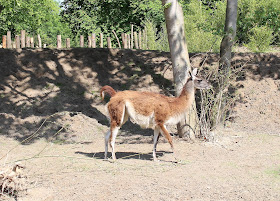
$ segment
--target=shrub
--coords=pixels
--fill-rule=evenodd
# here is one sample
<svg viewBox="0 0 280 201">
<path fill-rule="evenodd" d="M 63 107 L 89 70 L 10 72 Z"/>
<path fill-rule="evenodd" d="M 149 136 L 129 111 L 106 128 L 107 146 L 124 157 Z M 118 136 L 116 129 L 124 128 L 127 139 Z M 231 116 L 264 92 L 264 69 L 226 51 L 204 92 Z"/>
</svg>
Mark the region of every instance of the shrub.
<svg viewBox="0 0 280 201">
<path fill-rule="evenodd" d="M 220 13 L 225 13 L 222 8 L 224 4 L 220 3 L 216 8 L 212 10 L 207 7 L 203 5 L 201 1 L 191 0 L 187 7 L 185 14 L 185 31 L 188 48 L 189 52 L 206 52 L 210 51 L 214 52 L 218 52 L 221 40 L 221 36 L 220 31 L 222 33 L 225 16 Z M 220 14 L 217 17 L 216 14 Z"/>
<path fill-rule="evenodd" d="M 263 52 L 268 50 L 269 49 L 269 45 L 273 42 L 273 34 L 272 36 L 273 31 L 272 29 L 266 26 L 262 26 L 260 27 L 256 26 L 250 30 L 249 37 L 249 42 L 246 46 L 251 50 L 255 52 Z"/>
<path fill-rule="evenodd" d="M 275 44 L 279 43 L 280 21 L 280 5 L 277 1 L 273 0 L 241 0 L 238 2 L 239 6 L 237 25 L 237 36 L 240 42 L 247 43 L 251 40 L 252 35 L 250 30 L 254 29 L 255 26 L 260 27 L 265 26 L 269 28 L 273 31 L 273 35 L 275 36 L 275 40 L 273 41 Z"/>
</svg>

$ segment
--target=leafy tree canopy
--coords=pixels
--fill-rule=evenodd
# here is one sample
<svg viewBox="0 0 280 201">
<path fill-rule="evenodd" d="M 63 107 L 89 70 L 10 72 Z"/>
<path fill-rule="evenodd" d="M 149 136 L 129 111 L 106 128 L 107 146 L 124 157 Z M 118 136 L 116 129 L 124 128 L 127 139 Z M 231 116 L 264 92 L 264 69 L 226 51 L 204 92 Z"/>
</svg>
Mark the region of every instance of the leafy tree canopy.
<svg viewBox="0 0 280 201">
<path fill-rule="evenodd" d="M 137 1 L 131 0 L 64 0 L 62 3 L 62 10 L 61 14 L 64 20 L 70 24 L 70 27 L 74 35 L 78 35 L 82 34 L 86 35 L 91 32 L 102 32 L 106 34 L 111 33 L 112 29 L 118 33 L 125 32 L 129 32 L 130 28 L 130 24 L 136 25 L 136 28 L 140 28 L 145 20 L 150 19 L 159 25 L 164 19 L 163 11 L 161 5 L 161 0 L 156 0 L 152 1 L 148 0 L 141 0 Z"/>
<path fill-rule="evenodd" d="M 53 0 L 0 0 L 0 34 L 5 35 L 9 29 L 13 34 L 20 34 L 20 30 L 26 30 L 26 32 L 32 35 L 41 34 L 42 39 L 47 43 L 53 43 L 53 42 L 58 34 L 64 35 L 65 37 L 71 33 L 70 30 L 66 24 L 61 22 L 61 18 L 59 14 L 60 10 L 59 6 L 57 2 Z"/>
</svg>

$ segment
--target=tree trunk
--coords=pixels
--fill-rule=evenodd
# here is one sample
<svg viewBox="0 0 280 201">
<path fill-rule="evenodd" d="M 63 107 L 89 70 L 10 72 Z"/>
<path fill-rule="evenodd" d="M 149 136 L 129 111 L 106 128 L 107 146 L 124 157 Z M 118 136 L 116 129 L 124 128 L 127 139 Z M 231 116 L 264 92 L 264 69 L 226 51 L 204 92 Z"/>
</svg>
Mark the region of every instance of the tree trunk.
<svg viewBox="0 0 280 201">
<path fill-rule="evenodd" d="M 216 120 L 216 124 L 218 124 L 224 121 L 225 119 L 225 109 L 226 101 L 224 97 L 223 91 L 227 88 L 231 71 L 231 53 L 233 44 L 234 44 L 236 33 L 237 12 L 238 6 L 238 0 L 227 0 L 226 17 L 224 30 L 225 34 L 222 40 L 220 47 L 220 64 L 219 62 L 221 85 L 219 91 L 220 91 L 218 95 L 220 104 L 219 103 L 219 108 Z"/>
<path fill-rule="evenodd" d="M 188 72 L 190 69 L 190 64 L 187 46 L 185 37 L 184 28 L 184 18 L 182 8 L 177 0 L 162 0 L 162 2 L 164 9 L 167 31 L 172 63 L 173 69 L 173 74 L 175 86 L 175 96 L 179 96 L 186 81 L 188 76 Z M 188 131 L 193 132 L 186 126 L 186 119 L 177 125 L 178 133 L 181 138 Z M 190 133 L 190 137 L 194 137 L 193 133 Z M 194 125 L 190 125 L 191 127 Z"/>
<path fill-rule="evenodd" d="M 238 6 L 238 0 L 227 0 L 226 17 L 225 26 L 224 30 L 225 34 L 221 43 L 220 50 L 220 58 L 221 56 L 220 64 L 223 65 L 224 68 L 230 68 L 231 53 L 232 47 L 233 44 L 235 39 L 236 33 L 237 12 Z"/>
</svg>

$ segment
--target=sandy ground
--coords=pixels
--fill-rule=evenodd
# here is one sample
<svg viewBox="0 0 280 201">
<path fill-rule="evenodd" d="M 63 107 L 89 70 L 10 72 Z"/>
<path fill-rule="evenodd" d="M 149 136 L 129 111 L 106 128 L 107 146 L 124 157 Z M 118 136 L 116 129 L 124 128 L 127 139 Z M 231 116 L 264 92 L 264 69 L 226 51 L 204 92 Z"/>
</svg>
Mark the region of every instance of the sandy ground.
<svg viewBox="0 0 280 201">
<path fill-rule="evenodd" d="M 279 53 L 269 54 L 234 54 L 233 67 L 244 67 L 236 82 L 240 99 L 235 105 L 231 121 L 225 127 L 216 129 L 213 143 L 200 140 L 190 143 L 186 138 L 180 138 L 172 132 L 176 153 L 179 163 L 175 163 L 169 144 L 162 136 L 158 146 L 159 162 L 152 162 L 152 130 L 144 130 L 129 122 L 121 130 L 116 142 L 117 162 L 104 161 L 104 134 L 108 129 L 108 123 L 104 109 L 104 104 L 100 102 L 98 91 L 101 86 L 108 84 L 119 90 L 131 89 L 136 90 L 147 90 L 172 95 L 172 73 L 170 69 L 170 58 L 168 53 L 153 51 L 144 51 L 93 49 L 47 50 L 0 50 L 0 63 L 1 67 L 0 84 L 0 158 L 0 168 L 12 165 L 19 160 L 25 167 L 24 172 L 28 179 L 26 192 L 20 192 L 16 200 L 280 200 L 280 110 Z M 206 56 L 205 68 L 217 65 L 217 54 L 191 54 L 192 64 L 199 67 Z M 21 144 L 21 142 L 29 136 L 33 137 Z M 11 201 L 16 198 L 4 198 Z"/>
</svg>

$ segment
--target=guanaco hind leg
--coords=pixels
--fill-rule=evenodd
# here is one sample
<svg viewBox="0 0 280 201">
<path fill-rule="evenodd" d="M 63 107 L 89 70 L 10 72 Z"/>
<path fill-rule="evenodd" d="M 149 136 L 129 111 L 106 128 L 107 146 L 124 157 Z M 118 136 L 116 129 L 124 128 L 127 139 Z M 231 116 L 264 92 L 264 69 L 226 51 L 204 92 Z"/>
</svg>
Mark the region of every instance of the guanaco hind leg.
<svg viewBox="0 0 280 201">
<path fill-rule="evenodd" d="M 158 143 L 160 131 L 158 127 L 155 127 L 154 132 L 154 139 L 153 154 L 153 160 L 156 161 L 157 161 L 156 154 L 156 148 Z"/>
</svg>

